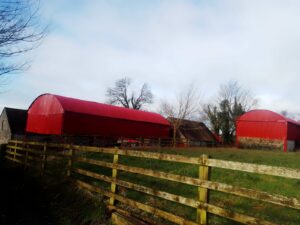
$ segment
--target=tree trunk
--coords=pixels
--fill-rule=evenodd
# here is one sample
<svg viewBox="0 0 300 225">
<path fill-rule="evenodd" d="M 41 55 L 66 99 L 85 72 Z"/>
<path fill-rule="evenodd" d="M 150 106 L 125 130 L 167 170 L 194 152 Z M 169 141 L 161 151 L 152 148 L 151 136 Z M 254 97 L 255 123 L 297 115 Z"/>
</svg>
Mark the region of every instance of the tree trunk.
<svg viewBox="0 0 300 225">
<path fill-rule="evenodd" d="M 173 146 L 175 149 L 176 145 L 176 126 L 173 126 Z"/>
</svg>

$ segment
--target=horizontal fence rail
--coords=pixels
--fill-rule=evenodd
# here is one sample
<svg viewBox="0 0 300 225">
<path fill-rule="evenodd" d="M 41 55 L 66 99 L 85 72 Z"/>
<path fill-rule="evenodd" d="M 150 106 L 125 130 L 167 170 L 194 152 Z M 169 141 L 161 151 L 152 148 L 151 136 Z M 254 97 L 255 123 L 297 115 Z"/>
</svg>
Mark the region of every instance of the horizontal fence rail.
<svg viewBox="0 0 300 225">
<path fill-rule="evenodd" d="M 43 175 L 50 157 L 61 159 L 66 159 L 67 176 L 72 176 L 72 174 L 78 174 L 85 177 L 89 177 L 98 180 L 111 184 L 111 190 L 109 191 L 86 182 L 77 178 L 74 178 L 79 186 L 93 192 L 100 193 L 110 198 L 109 207 L 122 211 L 119 207 L 115 205 L 115 201 L 120 202 L 126 205 L 137 208 L 141 210 L 177 224 L 207 224 L 207 212 L 213 214 L 235 221 L 245 224 L 257 224 L 270 225 L 274 223 L 242 214 L 213 205 L 209 203 L 208 190 L 212 190 L 269 203 L 276 205 L 290 208 L 300 210 L 300 199 L 266 192 L 232 185 L 208 180 L 209 168 L 213 167 L 217 168 L 258 174 L 295 179 L 300 179 L 300 170 L 287 168 L 228 161 L 208 158 L 204 154 L 200 157 L 193 157 L 135 150 L 82 146 L 66 144 L 53 144 L 34 142 L 27 142 L 16 140 L 11 140 L 7 146 L 6 158 L 12 161 L 22 165 L 39 169 Z M 128 198 L 117 193 L 117 186 L 118 186 L 162 199 L 177 203 L 197 209 L 197 221 L 193 222 L 174 214 L 143 203 Z M 173 194 L 150 187 L 148 187 L 121 179 L 120 174 L 116 171 L 122 171 L 130 173 L 194 186 L 199 188 L 199 198 L 195 199 Z M 148 169 L 121 164 L 118 160 L 119 156 L 166 161 L 177 163 L 191 164 L 199 166 L 199 178 L 190 177 L 152 169 Z M 109 176 L 75 166 L 75 162 L 111 169 L 113 174 Z M 87 153 L 99 153 L 110 154 L 114 156 L 112 162 L 105 161 L 86 157 Z"/>
<path fill-rule="evenodd" d="M 160 153 L 146 152 L 142 151 L 126 150 L 118 150 L 118 154 L 120 155 L 153 159 L 190 164 L 201 165 L 212 167 L 220 168 L 224 169 L 235 170 L 246 172 L 268 175 L 283 177 L 287 178 L 300 179 L 300 170 L 287 168 L 283 167 L 278 167 L 262 165 L 247 163 L 234 162 L 222 160 L 212 159 L 207 159 L 206 163 L 202 162 L 202 158 L 190 157 Z M 73 146 L 72 148 L 75 150 L 87 152 L 102 153 L 113 154 L 116 149 L 110 148 L 103 148 L 84 146 Z"/>
</svg>

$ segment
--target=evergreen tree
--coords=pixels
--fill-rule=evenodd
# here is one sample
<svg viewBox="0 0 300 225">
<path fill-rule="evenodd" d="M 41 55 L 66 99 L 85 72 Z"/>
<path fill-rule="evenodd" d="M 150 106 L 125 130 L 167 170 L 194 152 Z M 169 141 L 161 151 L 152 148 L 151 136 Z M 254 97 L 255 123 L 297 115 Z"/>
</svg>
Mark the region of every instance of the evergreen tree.
<svg viewBox="0 0 300 225">
<path fill-rule="evenodd" d="M 230 82 L 226 85 L 221 85 L 219 94 L 217 98 L 217 104 L 209 104 L 204 107 L 204 112 L 208 121 L 209 121 L 211 128 L 216 135 L 221 135 L 224 143 L 229 144 L 234 142 L 234 140 L 236 129 L 236 121 L 240 116 L 253 107 L 257 104 L 257 99 L 253 98 L 250 92 L 241 88 L 237 82 Z"/>
</svg>

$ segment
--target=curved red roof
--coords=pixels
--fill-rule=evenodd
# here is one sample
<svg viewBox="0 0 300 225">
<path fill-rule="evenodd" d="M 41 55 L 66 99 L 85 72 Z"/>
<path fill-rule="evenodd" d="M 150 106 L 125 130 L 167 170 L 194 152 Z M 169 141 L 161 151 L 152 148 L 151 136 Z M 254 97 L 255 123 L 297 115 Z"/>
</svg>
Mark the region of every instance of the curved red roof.
<svg viewBox="0 0 300 225">
<path fill-rule="evenodd" d="M 300 123 L 297 122 L 293 120 L 275 112 L 269 110 L 255 109 L 257 110 L 252 110 L 248 112 L 247 112 L 238 118 L 239 121 L 260 121 L 269 122 L 282 122 L 286 121 L 295 124 L 300 125 Z"/>
<path fill-rule="evenodd" d="M 55 96 L 61 104 L 65 111 L 69 111 L 87 114 L 104 116 L 107 117 L 117 118 L 122 119 L 139 121 L 160 124 L 169 125 L 169 122 L 161 115 L 156 113 L 139 110 L 130 109 L 122 107 L 106 104 L 82 100 L 60 96 L 55 95 Z"/>
<path fill-rule="evenodd" d="M 50 101 L 53 102 L 53 98 L 57 100 L 60 105 L 62 111 L 73 112 L 93 115 L 129 120 L 139 121 L 158 124 L 170 125 L 168 121 L 164 117 L 159 114 L 140 110 L 136 110 L 112 105 L 95 102 L 83 100 L 67 97 L 57 95 L 49 94 L 43 94 L 36 98 L 31 105 L 32 105 L 38 100 L 42 100 L 44 104 L 49 106 L 48 112 L 50 113 L 57 109 L 52 109 L 53 104 L 46 104 Z M 29 111 L 31 107 L 30 105 Z"/>
<path fill-rule="evenodd" d="M 27 132 L 47 134 L 61 134 L 104 135 L 111 136 L 134 137 L 165 137 L 169 135 L 169 131 L 170 123 L 164 117 L 159 114 L 150 112 L 125 108 L 106 104 L 72 98 L 50 94 L 43 94 L 34 100 L 28 110 Z"/>
</svg>

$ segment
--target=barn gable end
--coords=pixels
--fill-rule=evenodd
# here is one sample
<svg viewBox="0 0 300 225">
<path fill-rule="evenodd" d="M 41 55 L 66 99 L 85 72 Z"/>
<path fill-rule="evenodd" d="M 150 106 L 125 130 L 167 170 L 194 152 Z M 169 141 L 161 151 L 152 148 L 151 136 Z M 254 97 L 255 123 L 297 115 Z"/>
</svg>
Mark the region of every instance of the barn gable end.
<svg viewBox="0 0 300 225">
<path fill-rule="evenodd" d="M 284 116 L 268 110 L 252 110 L 242 115 L 236 122 L 236 142 L 238 147 L 268 148 L 273 149 L 293 150 L 299 144 L 300 138 L 300 123 L 285 117 Z"/>
<path fill-rule="evenodd" d="M 2 112 L 0 118 L 0 144 L 5 144 L 11 139 L 17 137 L 23 137 L 25 134 L 26 125 L 27 111 L 25 110 L 10 108 L 5 107 Z"/>
</svg>

